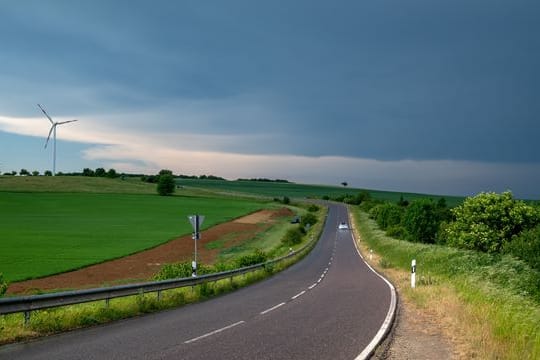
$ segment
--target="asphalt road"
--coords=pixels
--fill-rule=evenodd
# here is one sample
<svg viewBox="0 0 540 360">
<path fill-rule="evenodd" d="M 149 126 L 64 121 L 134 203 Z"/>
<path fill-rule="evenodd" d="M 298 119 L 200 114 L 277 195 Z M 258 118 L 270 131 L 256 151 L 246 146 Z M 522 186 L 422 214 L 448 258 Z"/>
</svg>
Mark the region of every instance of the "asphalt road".
<svg viewBox="0 0 540 360">
<path fill-rule="evenodd" d="M 385 282 L 368 268 L 358 255 L 350 231 L 337 231 L 337 224 L 348 219 L 346 207 L 331 204 L 322 238 L 308 256 L 290 268 L 264 281 L 218 298 L 172 310 L 54 336 L 26 343 L 7 345 L 0 348 L 0 359 L 246 359 L 354 359 L 371 343 L 385 321 L 391 304 L 391 290 Z"/>
</svg>

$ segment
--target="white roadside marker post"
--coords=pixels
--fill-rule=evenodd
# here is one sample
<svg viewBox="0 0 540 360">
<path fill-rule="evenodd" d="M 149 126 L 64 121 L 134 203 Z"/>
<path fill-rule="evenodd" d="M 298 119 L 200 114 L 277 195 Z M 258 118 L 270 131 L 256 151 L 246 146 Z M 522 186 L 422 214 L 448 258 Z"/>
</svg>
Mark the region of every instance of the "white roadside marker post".
<svg viewBox="0 0 540 360">
<path fill-rule="evenodd" d="M 416 276 L 416 261 L 417 260 L 413 259 L 411 265 L 411 288 L 415 288 Z"/>
<path fill-rule="evenodd" d="M 192 277 L 196 277 L 197 275 L 197 242 L 200 238 L 200 226 L 201 226 L 203 222 L 205 217 L 197 214 L 195 215 L 188 216 L 189 220 L 192 225 L 194 232 L 192 237 L 194 241 L 194 250 L 195 248 L 194 257 L 194 261 L 192 261 Z"/>
<path fill-rule="evenodd" d="M 373 256 L 373 251 L 374 250 L 370 249 L 369 259 L 372 260 Z"/>
</svg>

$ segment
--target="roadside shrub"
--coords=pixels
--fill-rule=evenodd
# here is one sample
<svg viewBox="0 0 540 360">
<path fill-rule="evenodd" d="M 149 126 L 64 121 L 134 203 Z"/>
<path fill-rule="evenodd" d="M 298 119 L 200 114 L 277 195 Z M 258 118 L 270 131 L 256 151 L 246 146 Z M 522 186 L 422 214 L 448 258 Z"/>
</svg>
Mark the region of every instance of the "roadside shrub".
<svg viewBox="0 0 540 360">
<path fill-rule="evenodd" d="M 375 217 L 374 218 L 378 225 L 384 230 L 390 227 L 398 225 L 401 223 L 403 215 L 403 208 L 395 204 L 390 203 L 386 203 L 376 207 L 377 210 L 374 213 Z"/>
<path fill-rule="evenodd" d="M 345 196 L 347 197 L 343 198 L 343 202 L 347 204 L 354 205 L 358 205 L 359 203 L 357 201 L 356 197 L 352 196 Z"/>
<path fill-rule="evenodd" d="M 412 202 L 406 209 L 403 219 L 403 226 L 407 232 L 406 239 L 413 242 L 434 243 L 436 238 L 440 223 L 436 206 L 432 199 L 420 199 Z"/>
<path fill-rule="evenodd" d="M 535 228 L 524 231 L 517 236 L 514 237 L 510 242 L 505 245 L 503 251 L 512 255 L 522 260 L 534 269 L 539 270 L 540 272 L 540 225 L 537 225 Z"/>
<path fill-rule="evenodd" d="M 386 235 L 397 239 L 404 239 L 407 233 L 405 229 L 402 225 L 395 225 L 387 228 L 386 233 Z"/>
<path fill-rule="evenodd" d="M 362 203 L 372 201 L 370 193 L 368 191 L 364 190 L 356 195 L 356 201 L 358 205 L 362 204 Z"/>
<path fill-rule="evenodd" d="M 384 204 L 377 204 L 369 209 L 369 217 L 374 220 L 378 217 L 379 213 L 380 212 L 383 205 Z"/>
<path fill-rule="evenodd" d="M 309 205 L 309 206 L 307 210 L 310 212 L 317 212 L 319 210 L 319 206 L 315 205 L 316 204 L 313 204 Z"/>
<path fill-rule="evenodd" d="M 303 235 L 299 227 L 294 227 L 296 228 L 288 229 L 281 241 L 283 245 L 289 246 L 294 245 L 301 243 Z"/>
<path fill-rule="evenodd" d="M 181 263 L 165 264 L 160 270 L 153 278 L 153 279 L 157 281 L 170 279 L 192 277 L 192 269 L 191 262 L 183 262 Z M 197 275 L 202 275 L 215 273 L 234 269 L 235 267 L 231 265 L 220 263 L 213 266 L 211 265 L 206 265 L 202 263 L 198 262 L 197 267 Z"/>
<path fill-rule="evenodd" d="M 510 191 L 501 194 L 491 193 L 482 193 L 466 199 L 463 204 L 451 210 L 456 219 L 445 230 L 448 244 L 455 247 L 481 251 L 491 253 L 499 252 L 515 236 L 525 230 L 530 229 L 540 223 L 540 215 L 538 209 L 528 205 L 521 201 L 514 200 Z"/>
<path fill-rule="evenodd" d="M 7 282 L 4 278 L 3 273 L 0 273 L 0 297 L 2 297 L 6 292 L 8 287 L 8 283 Z"/>
<path fill-rule="evenodd" d="M 360 209 L 365 212 L 370 214 L 371 217 L 371 209 L 378 205 L 382 204 L 383 202 L 379 200 L 364 200 L 359 206 Z"/>
<path fill-rule="evenodd" d="M 290 198 L 286 196 L 284 196 L 282 202 L 282 203 L 286 205 L 290 204 Z"/>
<path fill-rule="evenodd" d="M 268 258 L 267 254 L 263 251 L 259 249 L 256 249 L 252 254 L 246 255 L 243 256 L 236 260 L 236 264 L 238 268 L 262 263 L 266 262 Z"/>
<path fill-rule="evenodd" d="M 191 263 L 183 262 L 184 263 L 165 264 L 160 270 L 154 277 L 154 280 L 158 281 L 161 280 L 165 280 L 169 279 L 190 277 L 192 274 L 192 270 Z"/>
<path fill-rule="evenodd" d="M 302 227 L 306 227 L 309 223 L 311 226 L 317 223 L 317 217 L 312 213 L 307 213 L 302 217 L 301 222 Z"/>
</svg>

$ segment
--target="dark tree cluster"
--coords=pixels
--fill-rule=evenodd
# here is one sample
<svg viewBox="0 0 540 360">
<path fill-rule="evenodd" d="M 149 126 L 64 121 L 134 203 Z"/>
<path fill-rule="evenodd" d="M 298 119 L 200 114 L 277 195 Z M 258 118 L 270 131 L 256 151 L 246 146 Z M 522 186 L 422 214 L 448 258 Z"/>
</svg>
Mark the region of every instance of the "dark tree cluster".
<svg viewBox="0 0 540 360">
<path fill-rule="evenodd" d="M 238 181 L 242 181 L 261 182 L 266 182 L 285 183 L 291 183 L 287 180 L 283 179 L 277 179 L 259 178 L 240 178 L 236 180 Z"/>
<path fill-rule="evenodd" d="M 115 169 L 112 168 L 107 171 L 103 168 L 100 167 L 93 170 L 89 168 L 84 168 L 81 174 L 79 175 L 90 177 L 100 177 L 113 178 L 117 178 L 121 176 L 121 174 L 118 174 Z"/>
</svg>

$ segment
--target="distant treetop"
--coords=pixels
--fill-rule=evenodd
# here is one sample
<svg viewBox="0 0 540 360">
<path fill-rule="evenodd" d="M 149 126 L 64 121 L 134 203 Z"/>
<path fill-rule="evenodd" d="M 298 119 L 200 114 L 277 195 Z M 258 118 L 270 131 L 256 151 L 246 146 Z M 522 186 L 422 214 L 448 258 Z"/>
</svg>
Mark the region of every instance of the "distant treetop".
<svg viewBox="0 0 540 360">
<path fill-rule="evenodd" d="M 239 181 L 249 181 L 266 182 L 270 182 L 287 183 L 291 183 L 287 180 L 283 179 L 277 179 L 259 178 L 249 178 L 251 179 L 244 178 L 240 178 L 236 180 Z"/>
</svg>

